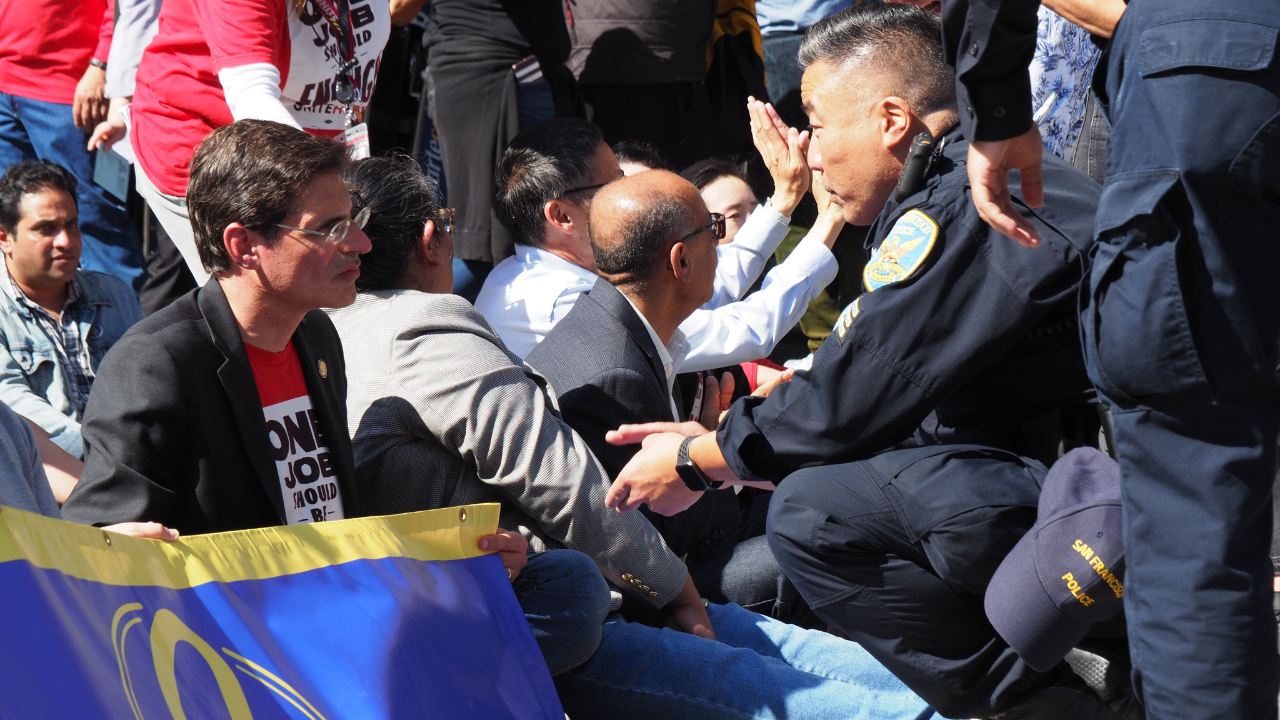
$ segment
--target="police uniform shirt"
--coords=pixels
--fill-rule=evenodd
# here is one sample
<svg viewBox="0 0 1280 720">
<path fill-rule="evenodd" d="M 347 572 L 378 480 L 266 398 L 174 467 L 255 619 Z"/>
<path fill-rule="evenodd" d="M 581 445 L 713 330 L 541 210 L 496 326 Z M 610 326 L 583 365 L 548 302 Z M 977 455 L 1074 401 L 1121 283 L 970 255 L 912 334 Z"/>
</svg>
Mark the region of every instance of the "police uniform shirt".
<svg viewBox="0 0 1280 720">
<path fill-rule="evenodd" d="M 1030 250 L 1006 239 L 979 218 L 970 196 L 965 161 L 969 147 L 957 128 L 946 134 L 946 145 L 923 189 L 896 207 L 888 205 L 867 234 L 871 257 L 864 272 L 864 292 L 842 312 L 832 333 L 815 354 L 812 368 L 774 390 L 768 398 L 747 397 L 734 404 L 719 429 L 718 442 L 727 462 L 741 480 L 778 481 L 797 469 L 852 460 L 898 444 L 979 443 L 1027 455 L 1022 424 L 1062 402 L 1086 400 L 1093 393 L 1082 362 L 1075 316 L 1075 298 L 1092 238 L 1092 224 L 1100 189 L 1095 182 L 1053 155 L 1044 159 L 1045 201 L 1041 209 L 1027 209 L 1015 195 L 1014 201 L 1043 238 L 1039 247 Z M 1010 180 L 1011 188 L 1021 187 L 1016 172 Z"/>
</svg>

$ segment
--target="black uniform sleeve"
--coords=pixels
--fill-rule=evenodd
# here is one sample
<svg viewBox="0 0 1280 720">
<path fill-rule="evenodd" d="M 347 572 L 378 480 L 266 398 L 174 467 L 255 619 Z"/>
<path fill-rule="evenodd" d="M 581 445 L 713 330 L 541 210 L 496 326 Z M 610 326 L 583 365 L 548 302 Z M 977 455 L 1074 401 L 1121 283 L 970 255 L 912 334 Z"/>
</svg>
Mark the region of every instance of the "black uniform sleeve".
<svg viewBox="0 0 1280 720">
<path fill-rule="evenodd" d="M 719 427 L 718 442 L 726 461 L 740 479 L 776 482 L 800 468 L 848 461 L 905 440 L 943 398 L 971 379 L 1020 341 L 1048 311 L 1069 301 L 1080 276 L 1077 252 L 1065 239 L 1033 215 L 1027 215 L 1045 239 L 1040 247 L 1032 251 L 1008 242 L 979 221 L 966 194 L 947 204 L 965 213 L 949 221 L 939 217 L 940 207 L 926 205 L 919 208 L 939 222 L 938 238 L 921 266 L 907 277 L 860 296 L 856 302 L 857 314 L 842 335 L 837 328 L 818 350 L 810 372 L 797 372 L 793 380 L 778 387 L 767 399 L 749 397 L 735 403 Z"/>
<path fill-rule="evenodd" d="M 943 0 L 943 37 L 947 61 L 957 74 L 957 97 L 964 137 L 981 141 L 1003 140 L 1019 136 L 1032 126 L 1031 90 L 1028 69 L 1035 50 L 1039 0 Z"/>
</svg>

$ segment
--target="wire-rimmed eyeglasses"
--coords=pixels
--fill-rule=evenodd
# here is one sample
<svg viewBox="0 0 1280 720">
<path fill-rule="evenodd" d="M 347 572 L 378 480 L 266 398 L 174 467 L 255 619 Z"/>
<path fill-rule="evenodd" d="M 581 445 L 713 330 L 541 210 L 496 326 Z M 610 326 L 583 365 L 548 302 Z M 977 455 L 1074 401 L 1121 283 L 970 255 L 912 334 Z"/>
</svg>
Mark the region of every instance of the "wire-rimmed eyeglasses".
<svg viewBox="0 0 1280 720">
<path fill-rule="evenodd" d="M 371 210 L 370 206 L 365 206 L 357 212 L 353 218 L 340 220 L 327 232 L 306 229 L 280 224 L 274 224 L 275 227 L 297 231 L 310 235 L 325 238 L 328 244 L 337 244 L 342 242 L 346 237 L 352 225 L 363 229 L 369 218 Z"/>
</svg>

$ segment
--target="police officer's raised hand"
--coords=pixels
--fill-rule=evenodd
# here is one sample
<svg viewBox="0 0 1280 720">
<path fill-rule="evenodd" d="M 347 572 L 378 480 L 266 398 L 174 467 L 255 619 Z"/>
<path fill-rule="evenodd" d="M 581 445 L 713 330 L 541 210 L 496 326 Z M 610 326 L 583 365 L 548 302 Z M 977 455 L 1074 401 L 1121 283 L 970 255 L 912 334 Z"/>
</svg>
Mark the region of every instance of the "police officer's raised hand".
<svg viewBox="0 0 1280 720">
<path fill-rule="evenodd" d="M 1032 225 L 1022 217 L 1012 203 L 1009 188 L 1009 171 L 1021 170 L 1021 198 L 1030 207 L 1039 207 L 1043 201 L 1043 188 L 1041 163 L 1043 147 L 1038 128 L 1033 125 L 1027 132 L 1014 138 L 998 141 L 972 141 L 968 153 L 968 172 L 974 204 L 982 219 L 1001 233 L 1028 247 L 1039 245 L 1039 235 Z"/>
<path fill-rule="evenodd" d="M 809 131 L 801 132 L 787 126 L 780 118 L 770 104 L 748 97 L 748 106 L 753 142 L 763 158 L 774 182 L 774 193 L 769 200 L 769 205 L 780 214 L 789 217 L 801 201 L 810 184 L 810 169 L 807 160 L 809 141 Z"/>
</svg>

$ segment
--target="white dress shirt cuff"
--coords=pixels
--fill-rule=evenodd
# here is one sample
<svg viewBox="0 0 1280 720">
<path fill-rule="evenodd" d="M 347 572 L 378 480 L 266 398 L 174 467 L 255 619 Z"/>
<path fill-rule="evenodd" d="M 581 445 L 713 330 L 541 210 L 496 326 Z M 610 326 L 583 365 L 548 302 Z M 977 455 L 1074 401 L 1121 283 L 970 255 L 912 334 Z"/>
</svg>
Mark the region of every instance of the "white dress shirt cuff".
<svg viewBox="0 0 1280 720">
<path fill-rule="evenodd" d="M 783 263 L 774 270 L 785 270 L 789 273 L 794 272 L 810 278 L 819 290 L 833 282 L 838 272 L 838 262 L 833 254 L 820 239 L 807 235 L 796 247 Z"/>
</svg>

